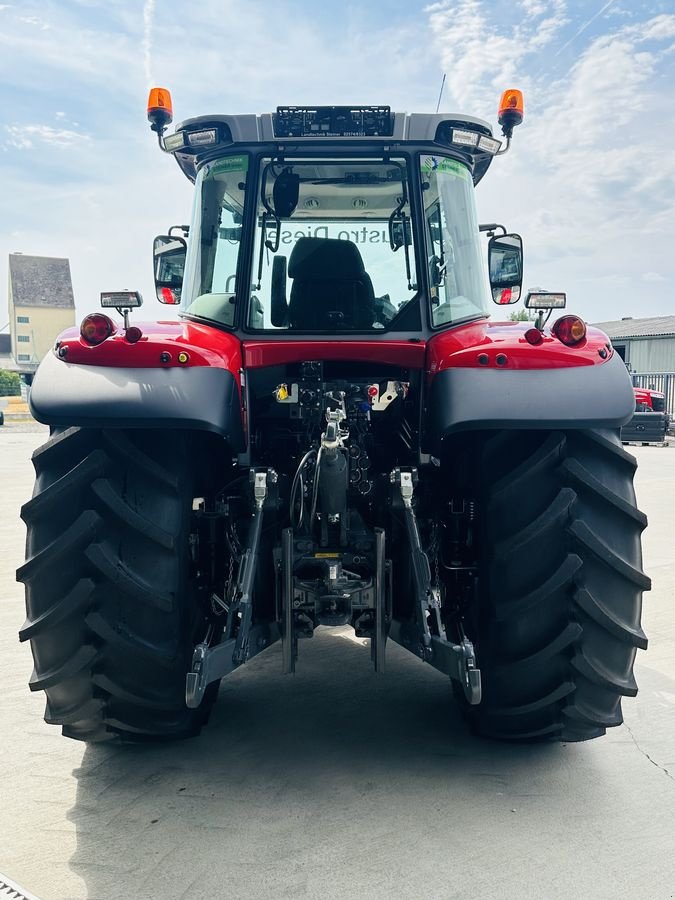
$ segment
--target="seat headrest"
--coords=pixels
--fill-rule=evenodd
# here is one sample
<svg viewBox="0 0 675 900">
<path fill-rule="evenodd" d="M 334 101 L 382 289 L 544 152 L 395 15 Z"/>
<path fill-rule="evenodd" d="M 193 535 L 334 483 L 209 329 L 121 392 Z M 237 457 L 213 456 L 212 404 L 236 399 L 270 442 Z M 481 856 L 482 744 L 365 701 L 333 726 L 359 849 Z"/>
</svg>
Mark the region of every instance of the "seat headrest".
<svg viewBox="0 0 675 900">
<path fill-rule="evenodd" d="M 302 237 L 297 240 L 290 256 L 288 270 L 289 277 L 294 279 L 309 280 L 331 279 L 336 280 L 359 280 L 365 273 L 362 257 L 356 245 L 350 241 L 338 239 Z"/>
</svg>

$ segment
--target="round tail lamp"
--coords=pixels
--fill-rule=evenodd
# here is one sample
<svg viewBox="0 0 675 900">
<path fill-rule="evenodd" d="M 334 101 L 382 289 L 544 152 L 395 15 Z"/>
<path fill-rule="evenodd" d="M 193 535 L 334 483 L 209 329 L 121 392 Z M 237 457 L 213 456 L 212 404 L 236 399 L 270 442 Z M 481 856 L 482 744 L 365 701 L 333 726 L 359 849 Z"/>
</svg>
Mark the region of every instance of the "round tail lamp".
<svg viewBox="0 0 675 900">
<path fill-rule="evenodd" d="M 100 344 L 113 334 L 116 330 L 115 325 L 109 317 L 100 313 L 86 315 L 80 326 L 80 334 L 83 340 L 92 347 Z"/>
<path fill-rule="evenodd" d="M 558 319 L 552 327 L 552 334 L 564 344 L 568 346 L 574 346 L 586 338 L 586 325 L 579 317 L 570 315 Z"/>
</svg>

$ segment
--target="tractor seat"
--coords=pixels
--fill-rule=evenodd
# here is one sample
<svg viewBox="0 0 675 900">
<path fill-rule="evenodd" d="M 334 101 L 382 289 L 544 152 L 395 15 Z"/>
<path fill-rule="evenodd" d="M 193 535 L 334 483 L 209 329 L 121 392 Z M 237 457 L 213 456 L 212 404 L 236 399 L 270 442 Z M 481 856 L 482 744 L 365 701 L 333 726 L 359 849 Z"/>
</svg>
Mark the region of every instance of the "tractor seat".
<svg viewBox="0 0 675 900">
<path fill-rule="evenodd" d="M 375 315 L 375 301 L 372 283 L 365 269 L 361 255 L 356 245 L 349 241 L 337 239 L 301 237 L 296 243 L 290 256 L 288 274 L 293 281 L 289 300 L 288 319 L 290 328 L 297 330 L 372 330 Z"/>
</svg>

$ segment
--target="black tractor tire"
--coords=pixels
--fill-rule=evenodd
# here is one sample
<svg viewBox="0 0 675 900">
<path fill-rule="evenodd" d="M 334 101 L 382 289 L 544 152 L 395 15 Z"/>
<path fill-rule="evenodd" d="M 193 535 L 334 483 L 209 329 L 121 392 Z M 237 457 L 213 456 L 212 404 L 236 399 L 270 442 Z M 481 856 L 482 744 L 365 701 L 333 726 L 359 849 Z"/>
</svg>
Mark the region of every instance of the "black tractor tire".
<svg viewBox="0 0 675 900">
<path fill-rule="evenodd" d="M 651 586 L 642 569 L 641 534 L 647 519 L 636 507 L 633 482 L 636 460 L 622 448 L 618 434 L 608 429 L 560 432 L 501 432 L 485 442 L 481 467 L 483 482 L 479 602 L 473 621 L 467 620 L 467 630 L 475 641 L 477 660 L 482 673 L 483 699 L 475 708 L 459 700 L 470 723 L 478 733 L 495 739 L 581 741 L 604 735 L 606 728 L 622 724 L 621 698 L 637 694 L 633 665 L 637 648 L 645 649 L 648 643 L 640 624 L 642 592 Z"/>
<path fill-rule="evenodd" d="M 204 636 L 207 618 L 196 603 L 190 572 L 189 531 L 193 497 L 190 436 L 180 432 L 68 428 L 57 432 L 32 455 L 37 479 L 32 499 L 23 506 L 21 515 L 27 526 L 26 563 L 17 571 L 17 579 L 25 584 L 27 619 L 20 632 L 20 641 L 30 640 L 35 665 L 29 688 L 46 692 L 45 722 L 60 725 L 65 736 L 84 741 L 176 739 L 196 735 L 207 719 L 219 686 L 212 685 L 198 710 L 185 707 L 185 680 L 195 642 Z"/>
</svg>

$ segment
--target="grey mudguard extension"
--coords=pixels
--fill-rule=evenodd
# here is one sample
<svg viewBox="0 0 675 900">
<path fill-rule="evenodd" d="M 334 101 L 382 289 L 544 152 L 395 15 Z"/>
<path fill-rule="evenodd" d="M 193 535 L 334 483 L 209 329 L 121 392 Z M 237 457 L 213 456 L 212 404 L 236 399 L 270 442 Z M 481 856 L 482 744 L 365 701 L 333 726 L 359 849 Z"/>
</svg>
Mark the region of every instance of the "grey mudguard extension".
<svg viewBox="0 0 675 900">
<path fill-rule="evenodd" d="M 133 427 L 178 427 L 212 431 L 227 438 L 233 450 L 240 451 L 244 444 L 239 392 L 233 374 L 223 369 L 197 366 L 190 368 L 123 368 L 70 364 L 57 359 L 51 352 L 42 362 L 36 374 L 30 394 L 30 411 L 38 421 L 52 426 Z"/>
<path fill-rule="evenodd" d="M 458 368 L 446 369 L 437 374 L 432 381 L 427 405 L 429 428 L 427 440 L 430 451 L 437 454 L 444 436 L 459 431 L 502 428 L 521 429 L 552 429 L 619 428 L 633 416 L 635 402 L 631 380 L 621 359 L 616 354 L 607 362 L 599 365 L 549 369 L 515 370 L 488 368 Z"/>
</svg>

